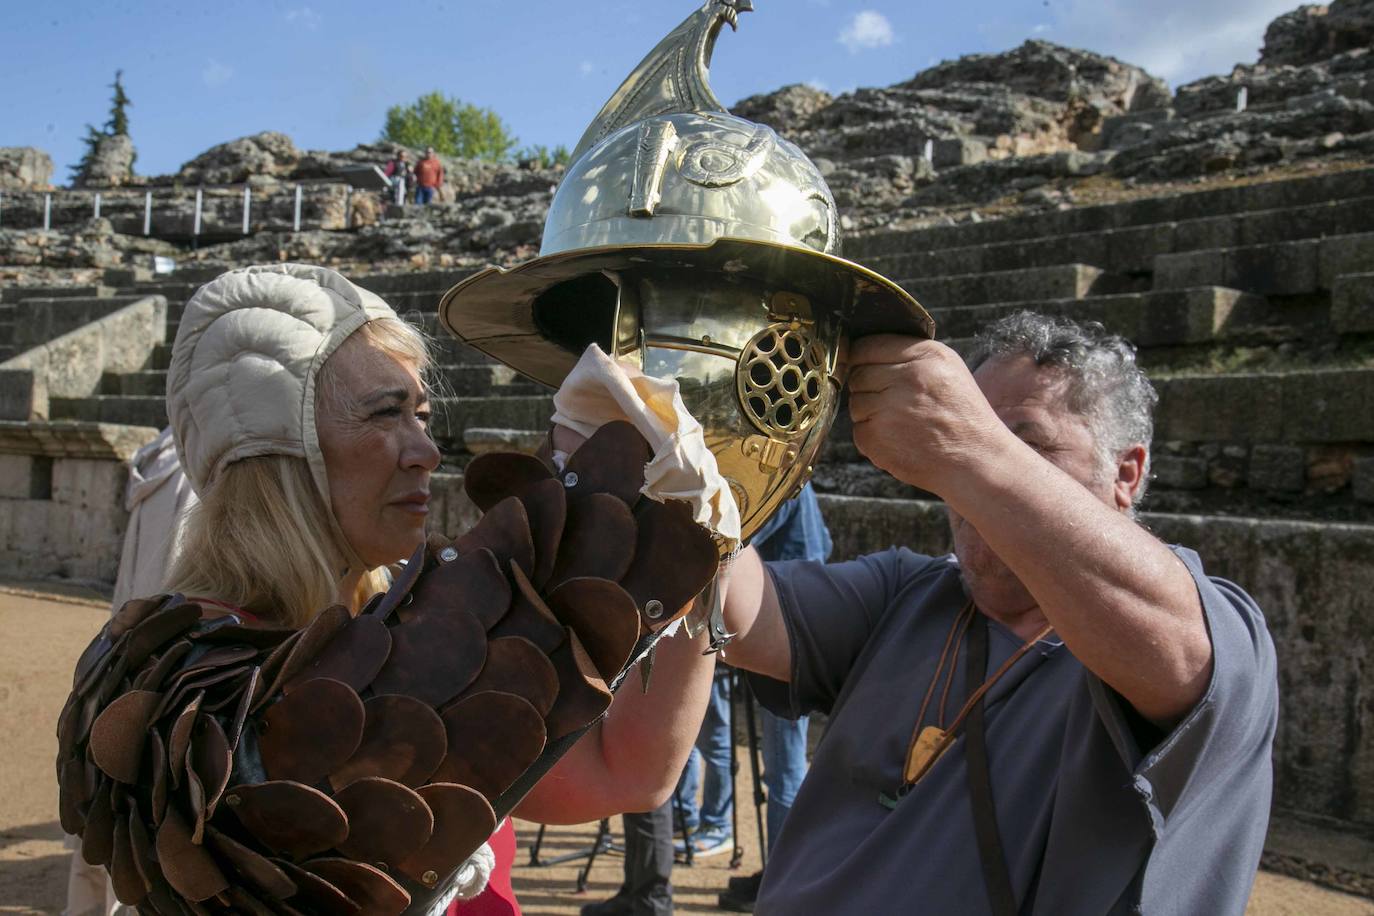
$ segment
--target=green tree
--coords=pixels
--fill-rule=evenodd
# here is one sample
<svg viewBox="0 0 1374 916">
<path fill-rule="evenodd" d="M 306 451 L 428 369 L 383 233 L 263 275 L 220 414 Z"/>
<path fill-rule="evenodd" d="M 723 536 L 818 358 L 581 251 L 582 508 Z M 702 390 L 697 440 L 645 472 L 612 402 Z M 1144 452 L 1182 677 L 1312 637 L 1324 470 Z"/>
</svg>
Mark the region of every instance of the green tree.
<svg viewBox="0 0 1374 916">
<path fill-rule="evenodd" d="M 561 144 L 550 150 L 547 146 L 540 144 L 525 147 L 515 154 L 516 160 L 520 162 L 531 162 L 540 168 L 549 168 L 557 165 L 566 166 L 570 164 L 571 154 L 567 147 Z"/>
<path fill-rule="evenodd" d="M 442 155 L 499 162 L 508 161 L 517 141 L 500 117 L 494 112 L 435 91 L 424 95 L 408 106 L 396 105 L 388 109 L 381 139 L 414 148 L 432 147 Z"/>
<path fill-rule="evenodd" d="M 122 85 L 122 70 L 117 70 L 114 83 L 110 86 L 114 91 L 111 106 L 110 116 L 105 125 L 105 132 L 110 135 L 123 136 L 129 136 L 128 119 L 126 110 L 132 103 L 126 94 Z"/>
<path fill-rule="evenodd" d="M 83 174 L 95 155 L 101 140 L 108 136 L 129 136 L 128 118 L 126 109 L 133 104 L 122 87 L 122 69 L 116 71 L 114 82 L 109 86 L 114 90 L 109 116 L 103 128 L 98 130 L 91 124 L 86 124 L 86 135 L 83 139 L 86 148 L 80 161 L 75 165 L 69 167 L 73 178 Z"/>
</svg>

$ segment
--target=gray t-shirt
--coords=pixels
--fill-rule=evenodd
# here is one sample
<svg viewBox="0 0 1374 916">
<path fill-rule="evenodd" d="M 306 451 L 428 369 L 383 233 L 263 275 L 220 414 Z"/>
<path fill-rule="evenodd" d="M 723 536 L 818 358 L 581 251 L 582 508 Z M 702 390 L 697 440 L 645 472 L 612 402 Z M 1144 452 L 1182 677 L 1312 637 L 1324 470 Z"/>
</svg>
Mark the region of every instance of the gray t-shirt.
<svg viewBox="0 0 1374 916">
<path fill-rule="evenodd" d="M 994 806 L 1020 913 L 1065 916 L 1133 913 L 1223 916 L 1243 913 L 1266 834 L 1272 779 L 1270 752 L 1277 719 L 1276 656 L 1261 613 L 1251 598 L 1231 582 L 1206 576 L 1195 552 L 1175 547 L 1197 583 L 1214 649 L 1213 677 L 1202 700 L 1172 732 L 1162 738 L 1058 642 L 1043 641 L 999 680 L 986 697 L 986 731 Z M 751 675 L 758 698 L 772 711 L 792 718 L 819 709 L 831 719 L 769 862 L 755 912 L 770 914 L 830 913 L 979 914 L 990 913 L 973 825 L 962 736 L 895 808 L 880 804 L 880 794 L 894 795 L 919 707 L 953 621 L 967 600 L 955 561 L 893 550 L 841 564 L 771 563 L 794 659 L 791 684 Z M 994 671 L 1021 643 L 999 623 L 989 621 L 988 672 Z M 946 722 L 964 701 L 964 651 L 960 651 Z"/>
</svg>

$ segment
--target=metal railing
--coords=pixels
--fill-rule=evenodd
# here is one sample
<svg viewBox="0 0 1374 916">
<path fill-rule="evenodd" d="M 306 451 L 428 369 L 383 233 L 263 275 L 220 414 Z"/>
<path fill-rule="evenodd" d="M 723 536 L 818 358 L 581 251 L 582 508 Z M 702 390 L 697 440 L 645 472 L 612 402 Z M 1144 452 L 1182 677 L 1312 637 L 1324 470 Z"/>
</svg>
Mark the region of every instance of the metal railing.
<svg viewBox="0 0 1374 916">
<path fill-rule="evenodd" d="M 239 191 L 242 196 L 240 234 L 245 235 L 280 227 L 284 228 L 285 223 L 253 225 L 255 196 L 269 199 L 275 195 L 264 193 L 262 188 L 257 195 L 251 183 L 224 185 L 202 185 L 191 188 L 177 186 L 136 189 L 59 189 L 39 191 L 0 191 L 0 228 L 41 228 L 46 231 L 53 228 L 54 199 L 64 202 L 76 198 L 86 198 L 91 218 L 99 219 L 111 198 L 136 199 L 141 195 L 143 202 L 141 232 L 144 237 L 154 236 L 155 202 L 160 199 L 183 203 L 190 194 L 194 195 L 191 236 L 200 237 L 205 225 L 205 196 L 207 191 Z M 406 201 L 405 179 L 394 182 L 384 176 L 379 169 L 363 167 L 350 179 L 321 179 L 296 182 L 293 187 L 290 226 L 291 232 L 300 232 L 307 188 L 344 188 L 343 229 L 351 228 L 354 192 L 359 190 L 381 192 L 384 200 L 391 198 L 398 205 Z M 24 227 L 7 225 L 6 214 L 16 208 L 13 202 L 42 196 L 42 223 Z"/>
</svg>

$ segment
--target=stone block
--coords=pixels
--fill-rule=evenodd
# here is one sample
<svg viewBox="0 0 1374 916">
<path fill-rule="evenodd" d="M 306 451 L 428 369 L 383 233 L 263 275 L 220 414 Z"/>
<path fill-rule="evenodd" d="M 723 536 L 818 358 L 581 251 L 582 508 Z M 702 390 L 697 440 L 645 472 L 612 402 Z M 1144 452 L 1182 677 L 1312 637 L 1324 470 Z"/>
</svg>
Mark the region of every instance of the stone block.
<svg viewBox="0 0 1374 916">
<path fill-rule="evenodd" d="M 1274 445 L 1257 445 L 1251 450 L 1249 466 L 1248 481 L 1252 489 L 1269 492 L 1301 492 L 1305 484 L 1306 458 L 1304 449 L 1296 446 Z"/>
<path fill-rule="evenodd" d="M 1182 252 L 1157 256 L 1154 261 L 1153 288 L 1157 290 L 1176 289 L 1203 286 L 1225 286 L 1225 258 L 1216 250 Z"/>
<path fill-rule="evenodd" d="M 1364 503 L 1374 503 L 1374 456 L 1366 456 L 1355 459 L 1352 466 L 1351 477 L 1353 495 L 1356 501 Z"/>
<path fill-rule="evenodd" d="M 1225 281 L 1219 285 L 1265 294 L 1298 294 L 1314 292 L 1319 288 L 1317 264 L 1319 241 L 1312 239 L 1268 245 L 1251 246 L 1231 249 L 1225 255 Z"/>
<path fill-rule="evenodd" d="M 33 456 L 0 454 L 0 499 L 26 499 L 32 497 Z"/>
<path fill-rule="evenodd" d="M 147 268 L 141 267 L 128 267 L 126 268 L 106 268 L 103 273 L 102 282 L 105 286 L 116 287 L 128 287 L 140 283 L 147 283 L 153 281 L 153 272 Z"/>
<path fill-rule="evenodd" d="M 40 555 L 52 553 L 52 538 L 51 517 L 54 504 L 49 500 L 18 499 L 0 501 L 0 507 L 3 511 L 1 518 L 9 520 L 7 524 L 0 528 L 1 546 L 25 553 Z"/>
<path fill-rule="evenodd" d="M 1338 277 L 1349 274 L 1368 273 L 1374 263 L 1374 233 L 1359 234 L 1333 237 L 1321 240 L 1318 256 L 1318 279 L 1322 289 L 1333 290 Z"/>
<path fill-rule="evenodd" d="M 1175 223 L 1163 223 L 1153 225 L 1123 229 L 1088 237 L 1105 246 L 1105 262 L 1086 256 L 1075 256 L 1074 260 L 1108 267 L 1115 272 L 1126 273 L 1145 273 L 1153 269 L 1156 256 L 1172 253 L 1175 249 L 1174 233 Z"/>
<path fill-rule="evenodd" d="M 1332 289 L 1331 324 L 1337 332 L 1345 334 L 1374 332 L 1374 273 L 1345 274 L 1336 278 Z"/>
<path fill-rule="evenodd" d="M 1282 376 L 1283 386 L 1282 404 L 1283 424 L 1282 440 L 1290 442 L 1322 443 L 1339 442 L 1374 442 L 1374 370 L 1348 369 L 1288 373 Z"/>
<path fill-rule="evenodd" d="M 55 461 L 53 471 L 53 499 L 56 503 L 93 510 L 112 509 L 122 507 L 129 472 L 124 464 L 116 461 L 92 459 L 63 458 Z"/>
<path fill-rule="evenodd" d="M 48 411 L 48 404 L 44 389 L 37 382 L 34 370 L 29 368 L 2 368 L 0 372 L 0 420 L 26 421 L 46 418 Z"/>
<path fill-rule="evenodd" d="M 920 553 L 937 556 L 947 553 L 950 547 L 947 517 L 942 503 L 933 501 L 884 499 L 820 494 L 818 501 L 832 533 L 834 544 L 831 561 L 843 561 L 896 546 L 903 546 Z"/>
<path fill-rule="evenodd" d="M 431 507 L 430 530 L 448 537 L 457 537 L 471 528 L 481 518 L 481 513 L 464 492 L 462 474 L 436 474 L 431 479 L 431 492 L 434 502 Z"/>
<path fill-rule="evenodd" d="M 1187 220 L 1175 224 L 1174 243 L 1177 252 L 1235 247 L 1239 237 L 1236 218 L 1230 215 Z"/>
<path fill-rule="evenodd" d="M 1153 482 L 1158 486 L 1178 490 L 1204 489 L 1208 483 L 1208 463 L 1204 458 L 1167 455 L 1156 455 L 1152 459 L 1151 465 Z"/>
<path fill-rule="evenodd" d="M 987 144 L 981 141 L 969 138 L 948 138 L 934 141 L 932 153 L 933 165 L 938 169 L 956 166 L 976 164 L 987 160 Z"/>
<path fill-rule="evenodd" d="M 461 442 L 466 428 L 473 427 L 516 429 L 546 429 L 553 412 L 552 396 L 539 395 L 498 398 L 448 398 L 436 399 L 436 409 L 432 427 L 435 437 L 448 442 Z"/>
<path fill-rule="evenodd" d="M 1164 378 L 1154 381 L 1160 400 L 1156 413 L 1156 434 L 1159 438 L 1199 442 L 1226 442 L 1281 441 L 1283 432 L 1283 389 L 1280 377 L 1255 374 L 1226 375 Z"/>
</svg>

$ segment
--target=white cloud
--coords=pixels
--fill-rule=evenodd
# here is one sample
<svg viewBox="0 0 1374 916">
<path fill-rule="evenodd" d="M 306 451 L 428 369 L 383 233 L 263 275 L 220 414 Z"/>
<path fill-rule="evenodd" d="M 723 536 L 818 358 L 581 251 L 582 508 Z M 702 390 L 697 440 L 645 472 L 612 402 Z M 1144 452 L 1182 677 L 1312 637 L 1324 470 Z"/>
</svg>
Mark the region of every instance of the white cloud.
<svg viewBox="0 0 1374 916">
<path fill-rule="evenodd" d="M 584 77 L 591 75 L 595 70 L 595 66 L 593 62 L 589 60 L 582 60 L 579 65 L 579 73 Z"/>
<path fill-rule="evenodd" d="M 1207 75 L 1228 73 L 1234 64 L 1256 62 L 1267 23 L 1296 5 L 1292 0 L 1140 0 L 1059 0 L 1050 7 L 1052 21 L 1044 24 L 1056 43 L 1112 56 L 1141 67 L 1175 86 Z M 1009 47 L 1022 41 L 1026 35 L 999 32 L 997 37 Z M 1042 34 L 1038 25 L 1032 33 Z"/>
<path fill-rule="evenodd" d="M 889 20 L 881 13 L 871 10 L 858 12 L 839 34 L 838 41 L 852 53 L 891 45 L 895 39 L 895 33 Z"/>
<path fill-rule="evenodd" d="M 1042 35 L 1050 30 L 1050 26 L 1045 23 L 1041 23 L 1034 26 L 1031 30 L 1031 35 Z"/>
<path fill-rule="evenodd" d="M 225 84 L 231 79 L 234 73 L 233 69 L 213 58 L 208 58 L 201 73 L 204 84 L 212 88 L 216 88 Z"/>
<path fill-rule="evenodd" d="M 316 30 L 323 19 L 319 13 L 308 6 L 287 10 L 284 15 L 287 22 L 293 24 L 297 24 L 309 30 Z"/>
<path fill-rule="evenodd" d="M 818 77 L 813 77 L 804 81 L 804 85 L 821 92 L 828 92 L 828 86 L 826 82 Z"/>
</svg>

